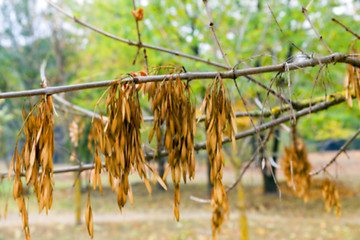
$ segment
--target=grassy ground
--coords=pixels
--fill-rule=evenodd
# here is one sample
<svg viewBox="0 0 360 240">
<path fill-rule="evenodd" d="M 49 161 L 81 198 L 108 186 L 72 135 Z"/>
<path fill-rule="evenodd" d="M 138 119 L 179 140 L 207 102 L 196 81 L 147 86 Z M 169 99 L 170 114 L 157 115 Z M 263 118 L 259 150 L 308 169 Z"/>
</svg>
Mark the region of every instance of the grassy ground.
<svg viewBox="0 0 360 240">
<path fill-rule="evenodd" d="M 360 190 L 360 179 L 357 175 L 359 168 L 359 153 L 349 153 L 350 159 L 346 158 L 340 159 L 338 167 L 331 170 L 336 178 L 336 171 L 340 169 L 342 174 L 338 174 L 338 185 L 341 197 L 342 211 L 341 217 L 337 219 L 334 213 L 325 213 L 320 186 L 320 181 L 315 179 L 313 189 L 308 203 L 304 204 L 302 200 L 295 197 L 284 183 L 283 176 L 279 175 L 281 198 L 277 195 L 262 195 L 261 176 L 257 170 L 251 170 L 246 176 L 243 182 L 244 186 L 246 205 L 246 214 L 250 239 L 360 239 L 360 200 L 357 194 Z M 205 168 L 199 167 L 199 171 L 195 181 L 189 184 L 181 186 L 180 222 L 175 221 L 172 212 L 173 190 L 172 183 L 168 181 L 169 190 L 165 193 L 154 186 L 152 196 L 148 195 L 145 186 L 133 176 L 132 183 L 134 195 L 134 206 L 127 205 L 121 215 L 116 202 L 116 196 L 104 183 L 104 192 L 102 196 L 97 192 L 92 192 L 91 201 L 94 217 L 94 239 L 211 239 L 211 209 L 209 205 L 197 203 L 188 198 L 192 195 L 199 197 L 207 197 L 208 192 L 205 180 Z M 29 195 L 30 225 L 32 239 L 89 239 L 86 229 L 85 224 L 75 225 L 74 208 L 74 199 L 72 174 L 56 176 L 56 182 L 53 206 L 47 217 L 44 213 L 38 214 L 36 201 L 33 196 Z M 0 218 L 0 239 L 23 239 L 24 235 L 21 229 L 21 220 L 17 211 L 17 207 L 10 192 L 8 203 L 8 216 L 6 220 Z M 240 222 L 236 191 L 232 191 L 229 196 L 231 208 L 230 218 L 224 225 L 218 239 L 240 239 Z M 4 181 L 1 186 L 0 205 L 0 211 L 2 216 L 8 190 L 12 186 Z M 319 166 L 333 155 L 312 155 L 312 160 Z M 235 176 L 233 169 L 227 168 L 224 175 L 226 184 L 231 183 Z M 85 206 L 87 192 L 82 195 L 83 206 Z"/>
</svg>

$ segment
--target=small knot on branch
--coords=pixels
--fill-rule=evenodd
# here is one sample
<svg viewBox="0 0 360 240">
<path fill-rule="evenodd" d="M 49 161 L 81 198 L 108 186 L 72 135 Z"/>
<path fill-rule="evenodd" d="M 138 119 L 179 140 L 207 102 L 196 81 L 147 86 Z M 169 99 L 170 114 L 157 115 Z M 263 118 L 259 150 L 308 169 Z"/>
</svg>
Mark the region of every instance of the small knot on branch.
<svg viewBox="0 0 360 240">
<path fill-rule="evenodd" d="M 77 23 L 81 23 L 79 19 L 75 16 L 73 16 L 73 20 Z"/>
</svg>

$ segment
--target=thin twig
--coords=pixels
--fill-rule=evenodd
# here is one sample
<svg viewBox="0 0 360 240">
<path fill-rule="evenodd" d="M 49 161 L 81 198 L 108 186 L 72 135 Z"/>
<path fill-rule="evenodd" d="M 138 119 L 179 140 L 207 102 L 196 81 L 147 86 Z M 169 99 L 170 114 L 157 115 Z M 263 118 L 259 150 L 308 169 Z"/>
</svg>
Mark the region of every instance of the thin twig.
<svg viewBox="0 0 360 240">
<path fill-rule="evenodd" d="M 286 103 L 290 103 L 289 99 L 286 98 L 286 97 L 279 93 L 275 90 L 270 87 L 269 87 L 257 80 L 251 76 L 245 76 L 246 78 L 259 86 L 263 88 L 268 92 L 279 98 L 281 100 L 285 102 Z"/>
<path fill-rule="evenodd" d="M 138 51 L 140 51 L 142 43 L 141 39 L 141 35 L 139 27 L 139 23 L 137 22 L 139 22 L 137 18 L 135 18 L 137 32 L 138 40 Z M 144 58 L 145 68 L 146 66 L 146 70 L 147 74 L 149 72 L 148 69 L 148 62 L 147 57 L 146 48 L 143 48 Z M 136 11 L 136 9 L 135 0 L 132 0 L 133 6 L 134 11 Z M 135 56 L 134 63 L 133 63 L 134 65 L 136 61 L 136 57 Z M 137 52 L 136 56 L 137 56 L 138 52 Z"/>
<path fill-rule="evenodd" d="M 302 12 L 305 16 L 307 20 L 311 26 L 311 28 L 312 28 L 319 39 L 320 41 L 330 54 L 333 54 L 332 50 L 329 47 L 325 42 L 323 39 L 323 38 L 318 32 L 312 23 L 309 17 L 308 18 L 307 9 L 303 7 L 302 10 Z"/>
<path fill-rule="evenodd" d="M 334 18 L 332 18 L 332 22 L 333 21 L 338 24 L 345 29 L 345 30 L 353 35 L 358 39 L 360 39 L 360 35 L 359 35 L 346 26 L 342 23 L 336 19 Z"/>
<path fill-rule="evenodd" d="M 292 46 L 293 46 L 306 56 L 309 58 L 310 58 L 310 56 L 300 48 L 293 42 L 289 39 L 282 29 L 273 12 L 269 4 L 268 3 L 268 7 L 274 20 L 278 27 L 278 28 L 285 38 L 289 41 Z"/>
<path fill-rule="evenodd" d="M 59 105 L 56 103 L 54 103 L 54 106 L 57 110 L 58 111 L 62 112 L 66 114 L 68 113 L 69 114 L 76 115 L 82 117 L 89 117 L 88 115 L 83 113 L 79 111 L 75 111 L 72 109 L 68 109 L 64 107 Z"/>
<path fill-rule="evenodd" d="M 143 76 L 125 78 L 103 81 L 92 82 L 54 87 L 50 87 L 42 89 L 29 90 L 21 91 L 0 93 L 0 99 L 5 98 L 11 98 L 28 96 L 43 95 L 45 94 L 50 95 L 62 92 L 68 92 L 94 88 L 107 87 L 116 82 L 126 83 L 133 80 L 137 83 L 156 82 L 172 79 L 173 75 L 167 75 Z M 232 79 L 236 77 L 259 74 L 273 72 L 285 72 L 285 64 L 277 64 L 268 66 L 249 68 L 239 70 L 222 72 L 188 72 L 179 74 L 178 76 L 181 80 L 214 79 L 219 74 L 224 79 Z M 339 53 L 335 53 L 327 56 L 317 58 L 307 59 L 300 62 L 287 64 L 288 70 L 291 71 L 304 68 L 317 66 L 321 63 L 323 64 L 340 62 L 350 64 L 356 67 L 360 67 L 360 59 Z"/>
<path fill-rule="evenodd" d="M 309 173 L 309 175 L 316 175 L 323 171 L 325 171 L 329 166 L 335 162 L 340 155 L 340 154 L 344 152 L 349 145 L 353 142 L 360 133 L 360 127 L 355 134 L 348 140 L 344 143 L 340 149 L 336 154 L 329 162 L 325 164 L 320 168 Z"/>
<path fill-rule="evenodd" d="M 312 88 L 310 99 L 310 103 L 309 107 L 311 108 L 313 95 L 314 90 L 319 78 L 320 78 L 323 68 L 326 65 L 320 65 L 319 70 L 315 78 L 313 87 Z M 309 115 L 309 120 L 312 127 L 311 114 L 309 114 Z"/>
<path fill-rule="evenodd" d="M 139 45 L 138 43 L 127 39 L 116 36 L 103 30 L 89 24 L 79 19 L 72 14 L 59 7 L 59 6 L 49 0 L 45 0 L 45 1 L 57 10 L 78 24 L 79 24 L 98 33 L 117 41 L 119 41 L 126 44 L 130 46 L 134 46 L 139 47 L 150 49 L 158 51 L 163 52 L 177 56 L 190 59 L 196 61 L 206 63 L 206 64 L 225 69 L 229 68 L 225 65 L 215 62 L 203 59 L 199 57 L 194 56 L 177 51 L 172 50 L 143 43 Z"/>
<path fill-rule="evenodd" d="M 214 29 L 214 25 L 213 20 L 211 15 L 210 10 L 208 6 L 208 0 L 203 0 L 203 1 L 206 11 L 209 22 L 210 29 L 216 43 L 220 51 L 225 62 L 228 67 L 228 69 L 230 69 L 232 68 L 226 55 L 217 37 L 216 33 Z"/>
<path fill-rule="evenodd" d="M 142 48 L 138 47 L 135 55 L 133 60 L 132 65 L 135 65 L 136 63 L 137 58 L 140 52 L 140 49 Z"/>
<path fill-rule="evenodd" d="M 260 143 L 260 145 L 263 149 L 264 148 L 265 144 L 262 139 L 257 129 L 252 117 L 251 116 L 249 117 L 251 124 L 256 132 L 256 135 Z M 234 83 L 238 93 L 244 106 L 247 113 L 249 113 L 249 112 L 246 101 L 245 100 L 242 95 L 237 83 L 236 79 L 234 77 Z"/>
<path fill-rule="evenodd" d="M 86 116 L 90 118 L 95 118 L 98 120 L 108 121 L 106 116 L 101 116 L 100 114 L 94 113 L 95 112 L 83 108 L 68 101 L 55 94 L 56 95 L 52 95 L 56 101 L 63 105 L 64 105 L 72 109 L 82 113 Z"/>
<path fill-rule="evenodd" d="M 190 198 L 192 200 L 199 203 L 203 203 L 207 204 L 211 203 L 211 199 L 205 199 L 197 197 L 191 195 Z"/>
</svg>

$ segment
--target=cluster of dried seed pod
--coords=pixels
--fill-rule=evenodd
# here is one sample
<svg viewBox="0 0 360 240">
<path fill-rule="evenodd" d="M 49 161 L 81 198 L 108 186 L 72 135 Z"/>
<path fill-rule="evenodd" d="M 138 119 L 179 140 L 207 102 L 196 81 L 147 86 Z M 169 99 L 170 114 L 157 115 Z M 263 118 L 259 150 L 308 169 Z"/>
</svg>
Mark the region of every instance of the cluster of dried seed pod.
<svg viewBox="0 0 360 240">
<path fill-rule="evenodd" d="M 300 139 L 296 137 L 296 143 L 289 148 L 285 147 L 284 151 L 284 155 L 281 162 L 285 177 L 286 177 L 288 186 L 293 188 L 297 196 L 302 197 L 306 203 L 308 199 L 311 186 L 311 177 L 309 174 L 311 169 L 311 165 L 308 159 L 306 148 L 304 142 Z"/>
<path fill-rule="evenodd" d="M 17 199 L 19 210 L 21 212 L 23 221 L 23 228 L 27 239 L 30 239 L 30 233 L 28 225 L 26 208 L 23 194 L 21 176 L 21 171 L 24 170 L 25 172 L 26 185 L 30 184 L 33 186 L 39 206 L 40 213 L 45 208 L 47 213 L 51 207 L 53 199 L 53 187 L 54 183 L 53 174 L 53 163 L 52 158 L 54 151 L 54 128 L 53 107 L 52 98 L 49 96 L 44 96 L 41 100 L 38 105 L 33 106 L 29 102 L 29 114 L 25 111 L 25 103 L 22 110 L 23 118 L 23 129 L 26 139 L 20 155 L 16 144 L 13 158 L 9 170 L 9 178 L 14 164 L 16 165 L 14 169 L 15 173 L 13 191 L 14 199 Z"/>
<path fill-rule="evenodd" d="M 348 65 L 345 75 L 344 82 L 344 86 L 346 93 L 345 97 L 349 106 L 352 107 L 352 97 L 353 93 L 356 97 L 360 108 L 360 71 L 358 68 L 351 65 Z M 352 43 L 351 49 L 352 47 L 352 52 L 355 56 L 352 56 L 360 59 L 360 57 L 357 53 L 357 51 L 355 47 L 356 41 Z"/>
<path fill-rule="evenodd" d="M 215 233 L 220 230 L 221 225 L 224 220 L 224 214 L 228 212 L 228 201 L 226 192 L 222 182 L 223 174 L 223 168 L 225 163 L 222 148 L 223 132 L 227 134 L 228 138 L 232 140 L 233 146 L 233 150 L 236 151 L 235 146 L 236 120 L 230 99 L 226 97 L 226 93 L 223 81 L 219 75 L 212 83 L 207 91 L 205 98 L 201 107 L 201 112 L 205 111 L 205 123 L 207 138 L 206 148 L 208 153 L 211 167 L 211 182 L 214 186 L 212 192 L 212 202 L 213 216 L 212 220 L 213 234 L 215 238 Z"/>
<path fill-rule="evenodd" d="M 143 179 L 148 190 L 151 194 L 151 186 L 146 174 L 144 153 L 141 144 L 140 128 L 143 121 L 142 113 L 138 97 L 138 92 L 134 84 L 123 85 L 116 83 L 110 87 L 106 103 L 108 120 L 105 125 L 104 121 L 98 121 L 94 124 L 97 132 L 98 147 L 105 157 L 105 167 L 108 172 L 110 185 L 113 191 L 116 188 L 118 196 L 118 205 L 121 211 L 127 200 L 127 195 L 132 195 L 128 177 L 132 170 L 137 171 L 141 179 Z M 101 186 L 100 175 L 102 168 L 102 164 L 98 150 L 96 145 L 95 152 L 95 173 L 93 176 L 93 183 L 95 189 L 97 184 Z"/>
<path fill-rule="evenodd" d="M 339 194 L 334 183 L 328 179 L 325 179 L 323 182 L 323 188 L 322 190 L 323 196 L 325 200 L 325 208 L 327 212 L 330 212 L 333 207 L 335 211 L 338 218 L 340 216 L 341 210 Z"/>
<path fill-rule="evenodd" d="M 186 184 L 187 174 L 190 180 L 194 178 L 195 174 L 195 162 L 194 139 L 196 128 L 195 113 L 195 109 L 192 105 L 189 85 L 182 82 L 178 76 L 175 81 L 172 79 L 158 83 L 153 83 L 147 87 L 148 96 L 151 100 L 151 106 L 154 113 L 154 124 L 149 136 L 149 143 L 156 132 L 158 147 L 163 144 L 168 153 L 168 166 L 163 177 L 165 179 L 170 169 L 175 190 L 174 197 L 174 214 L 178 222 L 179 220 L 180 188 L 181 175 Z M 162 138 L 161 126 L 166 122 L 166 128 L 163 140 Z"/>
<path fill-rule="evenodd" d="M 117 190 L 117 200 L 120 212 L 128 200 L 133 204 L 133 197 L 131 187 L 129 181 L 129 175 L 133 172 L 137 172 L 141 179 L 143 179 L 146 187 L 149 193 L 152 191 L 150 182 L 147 177 L 146 168 L 150 170 L 154 176 L 154 181 L 157 179 L 160 184 L 166 189 L 166 185 L 156 172 L 145 162 L 145 158 L 141 143 L 140 129 L 143 122 L 143 118 L 138 96 L 138 91 L 143 88 L 143 85 L 137 86 L 132 82 L 128 84 L 122 84 L 117 82 L 112 84 L 108 90 L 108 94 L 106 102 L 106 107 L 107 119 L 96 120 L 93 124 L 94 129 L 90 131 L 88 139 L 94 142 L 95 150 L 94 165 L 95 165 L 92 177 L 93 187 L 94 191 L 98 185 L 100 193 L 102 193 L 101 178 L 101 173 L 104 169 L 100 156 L 100 152 L 104 155 L 105 161 L 105 169 L 108 173 L 108 178 L 112 191 Z M 88 200 L 85 214 L 85 218 L 88 230 L 90 236 L 93 237 L 93 229 L 92 212 L 90 204 L 90 188 L 89 191 Z M 144 72 L 131 74 L 134 77 L 144 74 Z M 92 149 L 91 142 L 87 148 Z"/>
<path fill-rule="evenodd" d="M 68 128 L 69 128 L 69 132 L 70 140 L 73 145 L 76 149 L 77 145 L 78 147 L 79 139 L 83 138 L 82 137 L 83 131 L 85 126 L 85 122 L 82 121 L 79 126 L 80 118 L 77 116 L 75 116 L 73 120 L 69 125 Z"/>
<path fill-rule="evenodd" d="M 85 126 L 85 122 L 82 121 L 79 126 L 80 118 L 77 116 L 75 116 L 72 122 L 68 125 L 70 140 L 73 145 L 72 151 L 70 156 L 70 160 L 71 162 L 75 162 L 77 158 L 76 153 L 76 148 L 78 147 L 79 141 L 82 137 L 84 128 Z"/>
</svg>

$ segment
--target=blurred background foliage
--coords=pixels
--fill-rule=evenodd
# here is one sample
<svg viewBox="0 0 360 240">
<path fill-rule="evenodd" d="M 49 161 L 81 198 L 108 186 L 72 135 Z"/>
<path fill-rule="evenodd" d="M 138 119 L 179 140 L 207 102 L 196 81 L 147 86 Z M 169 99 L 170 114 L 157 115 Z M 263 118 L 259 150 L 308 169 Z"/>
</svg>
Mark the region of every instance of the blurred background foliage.
<svg viewBox="0 0 360 240">
<path fill-rule="evenodd" d="M 142 55 L 138 57 L 135 65 L 132 64 L 137 48 L 113 40 L 86 29 L 65 17 L 49 6 L 42 0 L 1 0 L 0 5 L 0 88 L 0 92 L 39 88 L 40 80 L 39 68 L 44 59 L 48 59 L 47 76 L 52 86 L 114 79 L 132 71 L 141 71 L 144 65 Z M 209 1 L 218 37 L 232 65 L 239 63 L 238 68 L 268 65 L 284 62 L 290 56 L 297 54 L 280 32 L 269 11 L 266 1 L 225 0 L 223 1 Z M 135 3 L 145 10 L 144 20 L 140 24 L 141 35 L 143 43 L 164 47 L 219 62 L 223 62 L 210 33 L 206 13 L 201 0 L 191 1 L 140 0 Z M 102 0 L 65 0 L 56 2 L 67 11 L 71 12 L 77 17 L 97 27 L 113 34 L 137 42 L 136 24 L 131 13 L 132 1 Z M 347 53 L 353 37 L 330 20 L 335 17 L 356 32 L 360 33 L 360 0 L 325 0 L 314 1 L 309 11 L 309 16 L 331 49 L 335 52 Z M 352 109 L 344 103 L 336 107 L 301 119 L 299 123 L 299 133 L 308 141 L 314 143 L 331 139 L 341 140 L 350 137 L 359 126 L 360 113 L 356 103 Z M 308 4 L 309 0 L 273 0 L 269 3 L 286 35 L 305 51 L 316 56 L 323 56 L 328 54 L 316 37 L 301 11 L 301 7 Z M 321 96 L 343 90 L 343 82 L 346 65 L 342 64 L 329 65 L 315 84 L 315 77 L 318 71 L 318 66 L 290 73 L 292 99 L 299 100 L 313 97 Z M 21 107 L 24 99 L 11 99 L 0 102 L 0 158 L 9 160 L 17 133 L 21 126 Z M 149 65 L 153 67 L 167 65 L 183 65 L 187 71 L 220 71 L 216 67 L 152 50 L 147 50 Z M 68 161 L 71 147 L 69 142 L 67 125 L 72 121 L 72 113 L 59 111 L 56 120 L 56 141 L 59 161 Z M 105 89 L 90 89 L 60 95 L 66 99 L 92 111 Z M 241 90 L 251 109 L 257 110 L 252 97 L 259 95 L 263 100 L 267 93 L 243 77 L 239 82 Z M 194 100 L 199 108 L 207 86 L 210 80 L 191 82 Z M 234 88 L 232 81 L 225 82 L 237 110 L 245 110 Z M 86 162 L 91 161 L 87 148 L 81 148 L 78 158 Z M 255 77 L 260 81 L 268 85 L 274 74 L 263 74 Z M 151 115 L 148 101 L 145 97 L 141 102 L 145 115 Z M 287 82 L 276 84 L 276 88 L 288 96 Z M 277 99 L 270 97 L 265 108 L 275 107 L 280 104 Z M 240 119 L 239 128 L 244 129 L 252 127 L 248 119 Z M 147 124 L 143 127 L 145 143 L 151 125 Z M 197 141 L 201 141 L 206 137 L 203 131 L 198 131 Z M 96 110 L 100 113 L 104 113 L 104 105 L 100 104 Z M 317 150 L 320 145 L 315 143 L 313 150 Z M 86 119 L 87 129 L 90 125 L 90 120 Z M 35 103 L 35 97 L 30 99 Z"/>
</svg>

